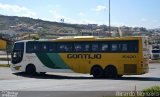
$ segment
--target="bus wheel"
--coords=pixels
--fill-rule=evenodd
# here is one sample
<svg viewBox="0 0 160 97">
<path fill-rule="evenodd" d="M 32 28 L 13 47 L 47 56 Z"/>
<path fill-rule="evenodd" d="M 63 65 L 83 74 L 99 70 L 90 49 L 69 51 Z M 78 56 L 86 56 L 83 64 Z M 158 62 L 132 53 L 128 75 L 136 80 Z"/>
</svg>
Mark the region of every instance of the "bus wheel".
<svg viewBox="0 0 160 97">
<path fill-rule="evenodd" d="M 113 66 L 107 66 L 109 67 L 105 68 L 104 72 L 104 76 L 107 78 L 117 78 L 118 74 L 117 76 L 117 71 L 115 67 Z"/>
<path fill-rule="evenodd" d="M 30 75 L 35 75 L 36 73 L 36 69 L 34 65 L 31 64 L 27 66 L 26 69 L 26 73 Z"/>
<path fill-rule="evenodd" d="M 97 66 L 96 66 L 92 68 L 91 73 L 92 74 L 94 78 L 102 78 L 103 76 L 103 69 L 101 67 Z"/>
</svg>

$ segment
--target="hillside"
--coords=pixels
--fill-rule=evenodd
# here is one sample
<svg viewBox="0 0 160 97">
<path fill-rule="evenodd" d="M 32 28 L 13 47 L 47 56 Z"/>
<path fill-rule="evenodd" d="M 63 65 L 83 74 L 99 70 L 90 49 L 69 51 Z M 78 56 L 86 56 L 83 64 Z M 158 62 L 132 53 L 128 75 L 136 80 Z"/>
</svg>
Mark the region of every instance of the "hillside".
<svg viewBox="0 0 160 97">
<path fill-rule="evenodd" d="M 143 27 L 133 27 L 123 26 L 119 27 L 111 26 L 111 33 L 109 33 L 109 26 L 105 25 L 89 24 L 71 24 L 56 22 L 46 21 L 39 19 L 35 19 L 26 17 L 8 16 L 0 15 L 0 38 L 3 38 L 9 40 L 19 40 L 36 38 L 47 39 L 51 39 L 56 38 L 62 36 L 70 36 L 85 35 L 102 36 L 106 36 L 111 37 L 109 36 L 115 37 L 119 36 L 119 32 L 125 36 L 150 36 L 150 41 L 156 42 L 160 43 L 159 40 L 160 30 L 159 28 L 155 29 L 147 29 Z"/>
<path fill-rule="evenodd" d="M 72 28 L 76 29 L 77 27 L 77 25 L 75 24 L 57 23 L 59 22 L 42 21 L 44 20 L 30 18 L 26 17 L 25 17 L 9 16 L 0 15 L 0 30 L 9 30 L 9 29 L 14 31 L 17 32 L 36 32 L 51 33 L 56 33 L 56 31 L 63 27 Z"/>
</svg>

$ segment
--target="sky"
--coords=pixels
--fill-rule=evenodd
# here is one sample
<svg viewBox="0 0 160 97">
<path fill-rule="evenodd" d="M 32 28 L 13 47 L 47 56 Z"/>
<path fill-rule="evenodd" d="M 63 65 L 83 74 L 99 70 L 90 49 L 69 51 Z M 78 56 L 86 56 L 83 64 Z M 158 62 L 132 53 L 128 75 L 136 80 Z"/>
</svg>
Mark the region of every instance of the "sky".
<svg viewBox="0 0 160 97">
<path fill-rule="evenodd" d="M 109 18 L 108 20 L 109 14 L 109 0 L 0 0 L 0 14 L 2 15 L 17 16 L 32 17 L 30 18 L 40 19 L 50 21 L 62 22 L 59 20 L 64 19 L 65 24 L 66 23 L 79 24 L 93 24 L 104 25 L 102 24 L 108 25 L 109 23 Z M 121 26 L 140 27 L 145 27 L 149 29 L 156 28 L 160 28 L 160 0 L 110 0 L 111 8 L 111 25 L 114 26 Z"/>
</svg>

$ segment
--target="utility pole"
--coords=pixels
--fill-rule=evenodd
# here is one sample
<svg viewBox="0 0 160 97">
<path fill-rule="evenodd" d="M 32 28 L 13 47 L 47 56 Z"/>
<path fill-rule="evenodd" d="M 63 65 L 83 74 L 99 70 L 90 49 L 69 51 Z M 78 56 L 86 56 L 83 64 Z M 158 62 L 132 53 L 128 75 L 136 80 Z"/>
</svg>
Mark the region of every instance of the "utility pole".
<svg viewBox="0 0 160 97">
<path fill-rule="evenodd" d="M 29 37 L 28 35 L 30 41 L 31 37 L 31 36 L 29 31 Z"/>
<path fill-rule="evenodd" d="M 8 47 L 9 43 L 9 38 L 7 42 L 6 45 L 7 43 L 6 50 L 7 58 L 8 66 L 10 66 L 9 60 L 10 62 L 9 57 L 9 45 Z"/>
<path fill-rule="evenodd" d="M 111 34 L 111 30 L 110 17 L 110 0 L 109 1 L 109 34 Z"/>
<path fill-rule="evenodd" d="M 10 66 L 9 59 L 9 54 L 7 49 L 6 52 L 7 56 L 8 66 Z"/>
</svg>

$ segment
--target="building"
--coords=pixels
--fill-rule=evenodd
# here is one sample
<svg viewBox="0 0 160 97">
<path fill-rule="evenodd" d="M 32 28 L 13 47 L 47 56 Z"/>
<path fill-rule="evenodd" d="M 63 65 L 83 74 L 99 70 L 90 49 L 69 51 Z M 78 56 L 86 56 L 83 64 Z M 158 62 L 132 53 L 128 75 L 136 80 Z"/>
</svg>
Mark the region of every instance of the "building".
<svg viewBox="0 0 160 97">
<path fill-rule="evenodd" d="M 0 50 L 5 50 L 7 46 L 7 40 L 2 38 L 0 38 Z"/>
</svg>

